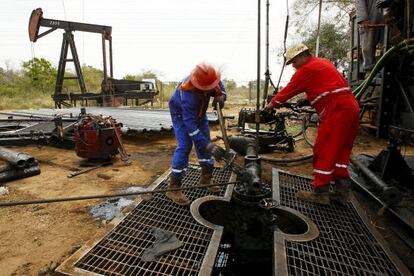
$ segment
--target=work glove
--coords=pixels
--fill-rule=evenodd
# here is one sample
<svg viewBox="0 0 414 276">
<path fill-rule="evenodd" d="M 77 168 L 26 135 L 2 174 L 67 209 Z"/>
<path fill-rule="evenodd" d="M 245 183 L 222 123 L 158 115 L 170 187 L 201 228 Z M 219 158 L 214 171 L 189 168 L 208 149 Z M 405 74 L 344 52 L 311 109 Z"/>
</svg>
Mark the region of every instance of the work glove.
<svg viewBox="0 0 414 276">
<path fill-rule="evenodd" d="M 226 153 L 226 151 L 224 149 L 217 145 L 213 143 L 209 143 L 207 146 L 207 151 L 211 153 L 215 160 L 218 161 L 222 160 Z"/>
<path fill-rule="evenodd" d="M 303 98 L 301 99 L 299 99 L 296 103 L 296 107 L 310 106 L 310 103 L 307 99 Z"/>
<path fill-rule="evenodd" d="M 264 113 L 265 113 L 269 114 L 273 112 L 274 105 L 273 107 L 273 105 L 270 101 L 261 112 Z"/>
<path fill-rule="evenodd" d="M 217 106 L 217 103 L 219 103 L 219 106 L 221 110 L 224 107 L 225 97 L 224 95 L 220 95 L 215 97 L 214 98 L 212 104 L 214 110 L 216 110 Z"/>
</svg>

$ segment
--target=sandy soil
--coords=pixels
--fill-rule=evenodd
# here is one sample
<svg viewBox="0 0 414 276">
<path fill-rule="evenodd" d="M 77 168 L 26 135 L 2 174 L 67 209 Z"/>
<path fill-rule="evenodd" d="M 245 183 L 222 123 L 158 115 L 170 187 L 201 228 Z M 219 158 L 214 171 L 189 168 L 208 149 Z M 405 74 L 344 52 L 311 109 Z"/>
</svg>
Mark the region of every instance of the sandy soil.
<svg viewBox="0 0 414 276">
<path fill-rule="evenodd" d="M 90 200 L 6 208 L 1 208 L 0 217 L 0 275 L 48 275 L 61 263 L 85 243 L 97 235 L 101 235 L 112 227 L 105 221 L 93 218 L 89 213 L 90 208 L 103 200 Z M 170 136 L 125 139 L 126 148 L 132 159 L 132 165 L 126 167 L 118 158 L 113 166 L 103 167 L 95 170 L 72 178 L 67 178 L 67 174 L 74 168 L 78 167 L 80 159 L 76 156 L 73 150 L 67 150 L 48 147 L 25 146 L 16 149 L 35 157 L 40 161 L 42 173 L 38 176 L 11 182 L 5 185 L 9 190 L 9 195 L 0 195 L 0 201 L 16 201 L 62 197 L 67 197 L 118 192 L 125 188 L 132 186 L 146 186 L 169 168 L 173 151 L 175 147 L 175 138 Z M 374 139 L 361 132 L 355 144 L 354 153 L 378 154 L 386 146 L 386 141 Z M 311 163 L 304 163 L 294 166 L 281 166 L 263 162 L 264 180 L 271 181 L 271 167 L 278 167 L 284 170 L 299 173 L 305 175 L 311 175 L 312 169 Z M 294 153 L 274 153 L 267 155 L 277 158 L 300 156 L 311 152 L 311 148 L 302 141 L 298 141 Z M 218 127 L 212 127 L 212 138 L 220 134 Z M 196 160 L 193 153 L 191 159 Z M 234 127 L 230 132 L 235 133 Z"/>
</svg>

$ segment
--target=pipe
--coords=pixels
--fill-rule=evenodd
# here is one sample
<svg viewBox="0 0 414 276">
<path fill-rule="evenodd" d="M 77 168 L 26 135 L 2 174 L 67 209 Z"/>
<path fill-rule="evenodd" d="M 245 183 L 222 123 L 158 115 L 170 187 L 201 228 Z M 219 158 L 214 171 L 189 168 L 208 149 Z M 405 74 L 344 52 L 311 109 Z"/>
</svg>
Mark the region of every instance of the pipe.
<svg viewBox="0 0 414 276">
<path fill-rule="evenodd" d="M 350 161 L 359 169 L 360 169 L 363 174 L 374 184 L 376 189 L 380 191 L 383 198 L 386 203 L 393 203 L 393 204 L 397 203 L 402 200 L 401 199 L 401 193 L 396 187 L 390 186 L 381 179 L 376 175 L 367 167 L 355 157 L 351 157 Z"/>
<path fill-rule="evenodd" d="M 262 154 L 261 158 L 262 160 L 270 162 L 283 164 L 290 163 L 305 161 L 310 160 L 313 158 L 313 154 L 309 154 L 309 155 L 302 156 L 294 158 L 288 158 L 290 159 L 285 158 L 281 159 L 263 156 Z"/>
<path fill-rule="evenodd" d="M 237 152 L 238 153 L 244 156 L 248 155 L 249 156 L 257 156 L 257 148 L 255 139 L 251 137 L 239 136 L 232 136 L 228 138 L 230 148 Z"/>
<path fill-rule="evenodd" d="M 260 25 L 261 17 L 261 0 L 258 0 L 258 20 L 257 47 L 257 79 L 256 88 L 257 92 L 256 99 L 256 110 L 255 115 L 256 131 L 256 135 L 257 139 L 258 139 L 260 127 L 260 68 L 261 64 L 260 61 L 261 57 L 260 53 L 261 41 L 261 23 Z"/>
<path fill-rule="evenodd" d="M 200 186 L 194 186 L 174 188 L 162 189 L 157 189 L 150 191 L 141 191 L 125 193 L 119 193 L 103 195 L 102 194 L 98 195 L 93 195 L 73 197 L 61 198 L 56 198 L 42 199 L 26 201 L 4 202 L 0 202 L 0 207 L 6 207 L 28 205 L 41 204 L 74 201 L 86 200 L 107 198 L 111 198 L 128 196 L 148 194 L 152 194 L 163 193 L 171 191 L 182 191 L 187 190 L 198 189 L 207 187 L 218 186 L 236 185 L 240 182 L 236 181 L 233 181 L 235 182 L 217 183 Z"/>
<path fill-rule="evenodd" d="M 31 166 L 34 164 L 35 160 L 34 158 L 23 153 L 13 151 L 3 147 L 0 147 L 0 160 L 6 161 L 6 162 L 10 163 L 16 167 L 21 168 L 29 166 Z"/>
<path fill-rule="evenodd" d="M 35 165 L 30 167 L 29 167 L 18 169 L 7 170 L 0 172 L 0 183 L 4 183 L 13 180 L 19 179 L 36 175 L 40 174 L 40 168 L 38 164 Z"/>
<path fill-rule="evenodd" d="M 266 56 L 266 60 L 265 81 L 263 97 L 262 108 L 264 108 L 266 104 L 267 100 L 269 83 L 270 78 L 269 63 L 269 8 L 270 4 L 269 0 L 267 0 L 266 3 Z"/>
</svg>

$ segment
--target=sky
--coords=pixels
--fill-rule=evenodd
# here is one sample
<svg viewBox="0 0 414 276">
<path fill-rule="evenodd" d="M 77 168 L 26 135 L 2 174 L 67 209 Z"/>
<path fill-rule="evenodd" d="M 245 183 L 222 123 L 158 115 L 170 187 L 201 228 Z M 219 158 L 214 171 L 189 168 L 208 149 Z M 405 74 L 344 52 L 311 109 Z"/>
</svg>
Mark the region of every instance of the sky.
<svg viewBox="0 0 414 276">
<path fill-rule="evenodd" d="M 127 74 L 139 74 L 146 70 L 156 72 L 162 81 L 180 81 L 198 62 L 208 62 L 221 69 L 222 78 L 235 80 L 240 85 L 257 78 L 257 19 L 258 0 L 210 0 L 206 1 L 192 0 L 124 0 L 120 1 L 98 0 L 18 0 L 11 1 L 0 0 L 1 15 L 0 20 L 0 67 L 6 68 L 19 69 L 22 61 L 26 61 L 34 57 L 45 58 L 57 66 L 60 54 L 63 30 L 59 29 L 39 39 L 33 44 L 29 40 L 27 27 L 32 10 L 42 7 L 44 18 L 112 26 L 113 59 L 114 77 L 121 78 Z M 282 66 L 278 57 L 283 46 L 284 27 L 287 13 L 286 1 L 278 0 L 270 0 L 270 42 L 269 63 L 273 81 L 276 83 Z M 81 63 L 102 69 L 102 47 L 100 34 L 74 32 L 75 41 Z M 264 79 L 265 63 L 265 38 L 266 0 L 261 0 L 262 13 L 261 28 L 261 75 Z M 282 85 L 291 77 L 292 69 L 286 67 Z M 41 27 L 40 34 L 48 29 Z"/>
</svg>

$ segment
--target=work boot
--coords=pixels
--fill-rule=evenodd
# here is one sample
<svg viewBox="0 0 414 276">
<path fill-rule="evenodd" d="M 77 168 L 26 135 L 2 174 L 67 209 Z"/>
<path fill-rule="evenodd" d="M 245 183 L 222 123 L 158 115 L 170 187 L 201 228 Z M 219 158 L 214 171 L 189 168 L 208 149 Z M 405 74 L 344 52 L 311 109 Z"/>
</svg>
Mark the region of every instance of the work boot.
<svg viewBox="0 0 414 276">
<path fill-rule="evenodd" d="M 349 178 L 341 178 L 343 179 L 339 179 L 335 180 L 335 184 L 333 188 L 333 192 L 330 193 L 330 198 L 333 200 L 341 202 L 348 202 L 350 201 L 350 197 L 351 191 L 350 192 L 351 183 Z"/>
<path fill-rule="evenodd" d="M 312 191 L 300 191 L 296 193 L 296 197 L 299 199 L 310 202 L 325 205 L 329 205 L 330 203 L 329 188 L 329 184 L 327 185 L 316 187 L 314 187 Z"/>
<path fill-rule="evenodd" d="M 211 168 L 202 166 L 201 169 L 201 174 L 199 182 L 199 186 L 203 186 L 215 184 L 214 180 L 213 179 L 213 169 Z M 208 189 L 207 190 L 213 193 L 219 193 L 221 190 L 219 186 L 210 186 L 206 188 Z"/>
<path fill-rule="evenodd" d="M 167 193 L 166 191 L 166 196 L 169 198 L 175 203 L 182 206 L 188 205 L 192 202 L 191 201 L 182 191 L 168 191 Z M 181 179 L 175 176 L 172 176 L 171 174 L 169 181 L 170 181 L 168 186 L 169 190 L 171 188 L 177 188 L 181 187 Z"/>
</svg>

